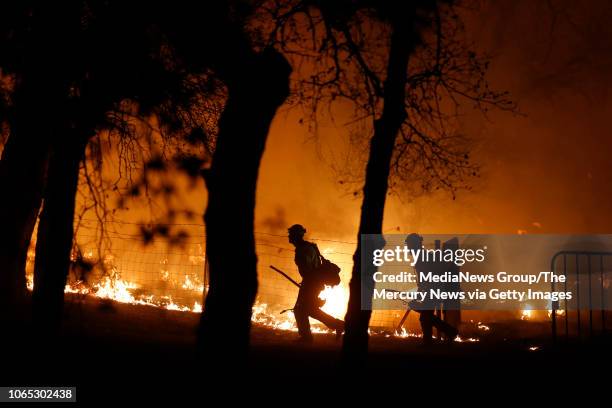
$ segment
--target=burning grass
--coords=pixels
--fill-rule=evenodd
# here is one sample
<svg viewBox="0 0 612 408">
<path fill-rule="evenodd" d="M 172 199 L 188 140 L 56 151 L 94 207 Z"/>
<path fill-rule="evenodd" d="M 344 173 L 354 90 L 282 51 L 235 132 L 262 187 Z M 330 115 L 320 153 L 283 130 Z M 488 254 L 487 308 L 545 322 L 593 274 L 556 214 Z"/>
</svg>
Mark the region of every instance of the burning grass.
<svg viewBox="0 0 612 408">
<path fill-rule="evenodd" d="M 73 277 L 65 287 L 65 292 L 80 297 L 97 298 L 126 304 L 147 306 L 166 310 L 193 313 L 201 313 L 203 309 L 201 298 L 206 289 L 204 284 L 197 276 L 183 275 L 169 275 L 162 288 L 158 289 L 123 279 L 116 266 L 110 264 L 109 273 L 89 281 L 79 280 Z M 290 332 L 297 332 L 297 327 L 291 310 L 282 311 L 259 299 L 253 307 L 252 322 L 257 326 L 277 331 Z M 340 319 L 344 317 L 348 303 L 348 288 L 341 285 L 333 287 L 327 286 L 318 296 L 326 302 L 322 307 L 325 312 Z M 484 324 L 480 321 L 465 321 L 462 326 L 472 329 L 462 330 L 462 335 L 453 340 L 459 343 L 472 343 L 479 342 L 481 338 L 490 336 L 491 326 Z M 395 330 L 384 327 L 371 327 L 370 334 L 383 338 L 420 339 L 422 335 L 405 327 Z M 550 312 L 527 309 L 516 312 L 516 319 L 520 321 L 538 321 L 550 316 Z M 329 329 L 313 320 L 311 326 L 314 333 L 322 334 L 331 333 Z M 33 278 L 31 273 L 27 275 L 28 289 L 33 290 Z M 177 297 L 170 296 L 168 290 L 171 286 Z M 557 311 L 560 316 L 563 311 Z"/>
<path fill-rule="evenodd" d="M 173 311 L 197 313 L 202 313 L 202 304 L 195 300 L 192 305 L 179 304 L 170 296 L 159 296 L 143 293 L 140 285 L 121 279 L 116 274 L 112 276 L 106 276 L 93 284 L 88 284 L 82 281 L 76 281 L 66 284 L 65 293 L 115 301 L 121 303 L 154 307 Z M 291 309 L 277 314 L 265 303 L 257 301 L 253 307 L 252 322 L 257 325 L 274 330 L 297 332 L 297 328 Z M 326 301 L 322 308 L 326 312 L 337 317 L 342 318 L 345 313 L 348 302 L 348 292 L 340 286 L 332 287 L 327 286 L 320 294 L 320 298 Z M 422 334 L 411 332 L 403 328 L 399 331 L 393 332 L 371 329 L 369 334 L 387 337 L 406 338 L 421 338 Z M 187 276 L 182 288 L 201 294 L 205 287 L 193 283 Z M 313 320 L 312 331 L 319 334 L 333 333 Z M 462 338 L 458 336 L 453 341 L 458 342 L 478 342 L 479 338 L 473 337 Z M 28 290 L 33 290 L 33 282 L 32 275 L 27 275 Z"/>
</svg>

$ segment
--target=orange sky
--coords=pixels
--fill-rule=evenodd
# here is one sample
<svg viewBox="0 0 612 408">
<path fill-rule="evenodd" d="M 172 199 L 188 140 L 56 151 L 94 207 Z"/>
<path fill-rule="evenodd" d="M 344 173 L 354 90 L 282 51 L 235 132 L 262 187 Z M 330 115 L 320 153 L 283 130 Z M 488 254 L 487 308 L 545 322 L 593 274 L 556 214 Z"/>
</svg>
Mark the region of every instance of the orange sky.
<svg viewBox="0 0 612 408">
<path fill-rule="evenodd" d="M 482 167 L 481 178 L 475 181 L 472 191 L 460 192 L 455 201 L 445 193 L 413 200 L 392 198 L 387 203 L 384 232 L 415 230 L 422 233 L 515 233 L 519 230 L 532 233 L 612 233 L 612 218 L 607 214 L 612 205 L 612 165 L 609 158 L 612 142 L 608 125 L 612 106 L 610 98 L 612 63 L 612 6 L 606 1 L 576 5 L 570 1 L 542 2 L 501 0 L 482 3 L 482 7 L 467 20 L 468 32 L 478 47 L 494 56 L 489 78 L 492 87 L 510 91 L 523 115 L 493 112 L 486 118 L 467 111 L 463 124 L 465 132 L 477 141 L 473 157 Z M 336 117 L 336 124 L 320 123 L 316 143 L 306 124 L 300 125 L 301 110 L 284 107 L 275 118 L 262 162 L 258 188 L 256 215 L 258 232 L 285 232 L 287 226 L 297 222 L 305 224 L 311 237 L 355 241 L 360 201 L 338 183 L 339 179 L 331 169 L 332 153 L 338 157 L 348 139 L 344 118 Z M 173 199 L 177 207 L 204 212 L 205 192 L 201 181 L 198 188 Z M 132 221 L 148 221 L 132 202 L 131 211 L 118 213 L 116 219 Z"/>
<path fill-rule="evenodd" d="M 608 126 L 612 106 L 609 95 L 612 55 L 612 28 L 607 23 L 612 16 L 611 6 L 607 4 L 574 5 L 570 2 L 555 2 L 557 16 L 553 25 L 552 12 L 542 3 L 508 1 L 485 3 L 474 19 L 468 23 L 468 30 L 482 49 L 495 55 L 490 73 L 491 84 L 499 89 L 508 89 L 519 104 L 521 116 L 495 111 L 486 120 L 479 115 L 466 115 L 464 126 L 468 134 L 478 140 L 474 158 L 482 165 L 482 178 L 475 183 L 473 191 L 460 193 L 455 202 L 447 195 L 423 197 L 410 202 L 393 198 L 388 204 L 385 216 L 385 231 L 400 228 L 402 232 L 414 230 L 431 233 L 515 233 L 520 230 L 532 233 L 612 233 L 612 218 L 607 214 L 612 205 L 612 165 L 609 158 L 612 140 Z M 329 126 L 319 129 L 318 142 L 310 141 L 308 127 L 299 125 L 300 111 L 281 112 L 275 120 L 263 159 L 258 190 L 257 219 L 260 231 L 298 222 L 304 223 L 314 236 L 355 240 L 360 201 L 342 188 L 322 156 L 329 161 L 329 151 L 346 139 L 345 128 Z"/>
<path fill-rule="evenodd" d="M 462 129 L 477 142 L 472 158 L 482 166 L 481 177 L 474 183 L 472 191 L 460 192 L 455 201 L 446 193 L 412 199 L 392 197 L 386 205 L 384 232 L 457 233 L 612 233 L 612 218 L 607 214 L 612 205 L 612 164 L 610 160 L 612 141 L 608 127 L 612 110 L 610 95 L 612 64 L 612 6 L 606 2 L 575 5 L 569 1 L 543 2 L 501 0 L 482 3 L 483 7 L 468 23 L 468 31 L 482 49 L 495 55 L 489 76 L 492 87 L 510 91 L 523 115 L 493 112 L 486 119 L 467 110 Z M 275 118 L 262 161 L 258 186 L 255 231 L 283 235 L 290 224 L 302 222 L 308 229 L 307 237 L 355 242 L 358 225 L 360 200 L 340 184 L 330 165 L 334 157 L 340 157 L 348 139 L 347 130 L 342 126 L 346 118 L 336 117 L 336 124 L 320 123 L 316 142 L 306 124 L 300 124 L 301 110 L 284 107 Z M 259 241 L 270 241 L 274 246 L 259 246 L 260 270 L 288 284 L 266 269 L 269 262 L 292 271 L 293 263 L 291 251 L 278 249 L 290 247 L 284 238 L 257 235 Z M 182 182 L 181 193 L 172 199 L 174 210 L 189 209 L 203 214 L 206 194 L 201 179 L 194 190 L 187 190 Z M 319 240 L 321 249 L 338 252 L 330 257 L 343 267 L 343 284 L 348 283 L 353 245 Z M 137 258 L 126 271 L 142 271 L 151 282 L 158 278 L 159 261 L 154 254 L 136 248 Z M 150 219 L 140 203 L 129 203 L 130 210 L 116 213 L 115 220 L 146 223 Z M 132 245 L 138 231 L 135 225 L 109 224 L 120 234 L 113 235 L 118 246 Z M 190 227 L 191 241 L 190 251 L 200 244 L 204 230 L 200 227 Z M 574 8 L 566 13 L 559 11 L 553 26 L 547 4 Z M 289 305 L 295 295 L 290 287 L 282 305 Z M 81 240 L 94 233 L 84 228 L 79 234 Z M 155 218 L 163 216 L 163 206 L 159 208 Z M 202 223 L 200 216 L 189 222 Z M 279 287 L 272 285 L 270 291 L 276 292 Z M 267 288 L 262 284 L 260 294 Z"/>
</svg>

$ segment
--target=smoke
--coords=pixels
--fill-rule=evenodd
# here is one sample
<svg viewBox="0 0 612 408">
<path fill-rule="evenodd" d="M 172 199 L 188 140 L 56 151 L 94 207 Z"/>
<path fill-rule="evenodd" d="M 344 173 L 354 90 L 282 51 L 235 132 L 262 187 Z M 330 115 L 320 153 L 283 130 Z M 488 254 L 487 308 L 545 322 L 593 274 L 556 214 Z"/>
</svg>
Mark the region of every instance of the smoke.
<svg viewBox="0 0 612 408">
<path fill-rule="evenodd" d="M 286 219 L 285 209 L 281 206 L 279 206 L 274 210 L 274 214 L 268 217 L 265 217 L 261 222 L 261 226 L 264 228 L 265 232 L 280 233 L 284 232 L 287 228 L 288 222 Z"/>
<path fill-rule="evenodd" d="M 390 196 L 387 201 L 383 231 L 390 233 L 521 233 L 589 233 L 612 231 L 612 218 L 606 214 L 612 203 L 612 164 L 609 158 L 612 142 L 610 134 L 612 50 L 612 4 L 605 1 L 574 2 L 570 1 L 491 0 L 481 2 L 480 8 L 465 13 L 468 33 L 480 50 L 493 56 L 489 79 L 495 89 L 508 90 L 519 105 L 521 116 L 492 111 L 485 117 L 465 106 L 463 131 L 477 142 L 472 157 L 482 166 L 481 179 L 474 181 L 473 190 L 461 192 L 455 200 L 443 193 L 417 198 Z M 262 232 L 283 233 L 292 223 L 304 224 L 310 237 L 356 242 L 359 221 L 361 198 L 351 193 L 361 186 L 356 184 L 347 189 L 334 169 L 349 163 L 353 169 L 366 171 L 362 158 L 348 155 L 351 136 L 344 125 L 346 112 L 332 112 L 332 121 L 318 124 L 315 139 L 308 125 L 301 125 L 306 116 L 297 109 L 283 109 L 274 121 L 263 158 L 258 181 L 255 229 Z M 176 206 L 196 207 L 199 214 L 205 206 L 206 192 L 200 184 L 196 190 L 184 192 Z M 125 214 L 118 218 L 141 220 L 145 218 L 140 209 L 137 214 Z"/>
<path fill-rule="evenodd" d="M 612 218 L 606 214 L 612 203 L 612 164 L 608 156 L 612 146 L 609 125 L 612 54 L 612 5 L 604 1 L 575 2 L 564 0 L 543 2 L 504 0 L 483 2 L 479 8 L 466 14 L 468 34 L 481 50 L 494 56 L 489 78 L 492 87 L 509 91 L 519 105 L 520 115 L 492 111 L 485 117 L 466 106 L 463 124 L 465 133 L 477 141 L 472 157 L 482 166 L 481 178 L 474 183 L 472 191 L 462 192 L 455 201 L 445 194 L 436 194 L 411 200 L 390 196 L 386 209 L 384 230 L 388 232 L 461 233 L 599 233 L 612 231 Z M 341 121 L 320 127 L 317 140 L 309 142 L 309 130 L 299 125 L 299 112 L 278 116 L 272 131 L 263 160 L 259 179 L 257 215 L 262 227 L 280 205 L 286 210 L 286 224 L 299 222 L 305 225 L 311 234 L 355 241 L 358 224 L 360 200 L 342 188 L 329 163 L 321 157 L 320 151 L 343 150 L 350 138 Z"/>
<path fill-rule="evenodd" d="M 487 204 L 482 215 L 486 223 L 498 223 L 502 230 L 512 231 L 511 226 L 505 227 L 503 220 L 495 221 L 501 215 L 515 223 L 515 229 L 524 229 L 529 232 L 607 232 L 612 228 L 612 220 L 606 216 L 604 209 L 612 199 L 612 183 L 609 175 L 612 167 L 607 154 L 612 142 L 609 136 L 609 123 L 612 56 L 612 28 L 609 24 L 612 8 L 608 2 L 600 1 L 581 2 L 561 1 L 536 2 L 528 1 L 487 2 L 471 23 L 475 38 L 484 49 L 496 56 L 491 71 L 491 80 L 494 86 L 507 88 L 518 102 L 523 116 L 516 117 L 493 112 L 487 123 L 479 119 L 466 126 L 480 129 L 484 144 L 479 156 L 485 167 L 485 185 L 480 198 L 469 198 L 471 202 Z"/>
</svg>

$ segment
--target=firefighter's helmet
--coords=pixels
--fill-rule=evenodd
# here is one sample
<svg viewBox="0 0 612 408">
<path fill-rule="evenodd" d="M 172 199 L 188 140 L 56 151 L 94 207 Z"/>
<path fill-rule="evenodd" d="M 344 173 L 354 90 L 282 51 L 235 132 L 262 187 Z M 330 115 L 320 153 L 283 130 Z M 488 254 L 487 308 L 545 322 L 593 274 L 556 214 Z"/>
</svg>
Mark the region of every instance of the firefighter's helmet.
<svg viewBox="0 0 612 408">
<path fill-rule="evenodd" d="M 306 232 L 306 229 L 300 224 L 294 224 L 288 229 L 288 233 L 291 235 L 299 235 L 303 236 Z"/>
</svg>

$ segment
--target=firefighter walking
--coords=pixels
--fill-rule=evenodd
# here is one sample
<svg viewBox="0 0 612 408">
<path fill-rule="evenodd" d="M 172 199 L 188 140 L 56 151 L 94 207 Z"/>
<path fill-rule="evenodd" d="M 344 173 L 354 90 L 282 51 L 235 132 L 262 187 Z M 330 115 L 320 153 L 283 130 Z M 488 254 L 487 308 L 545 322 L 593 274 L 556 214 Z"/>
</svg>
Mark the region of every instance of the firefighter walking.
<svg viewBox="0 0 612 408">
<path fill-rule="evenodd" d="M 422 330 L 424 344 L 432 344 L 433 328 L 435 327 L 439 334 L 443 333 L 447 341 L 451 341 L 459 334 L 457 329 L 435 315 L 434 311 L 436 303 L 429 299 L 422 304 L 415 310 L 420 314 L 419 318 Z M 406 246 L 410 249 L 417 250 L 423 248 L 423 238 L 415 233 L 408 235 L 405 241 Z M 415 269 L 417 273 L 421 271 L 430 271 L 437 270 L 441 264 L 447 266 L 441 262 L 424 262 L 420 260 L 415 264 Z M 427 292 L 432 286 L 419 280 L 418 285 L 418 290 Z M 436 305 L 439 307 L 439 303 Z"/>
<path fill-rule="evenodd" d="M 337 336 L 341 335 L 344 329 L 344 322 L 326 313 L 320 309 L 325 302 L 319 298 L 320 292 L 324 289 L 325 283 L 320 271 L 322 261 L 321 256 L 316 244 L 303 240 L 306 230 L 301 224 L 295 224 L 288 229 L 288 237 L 289 241 L 295 248 L 295 262 L 302 280 L 296 303 L 293 310 L 298 328 L 300 342 L 311 343 L 313 339 L 310 327 L 309 317 L 316 319 L 335 331 Z"/>
</svg>

